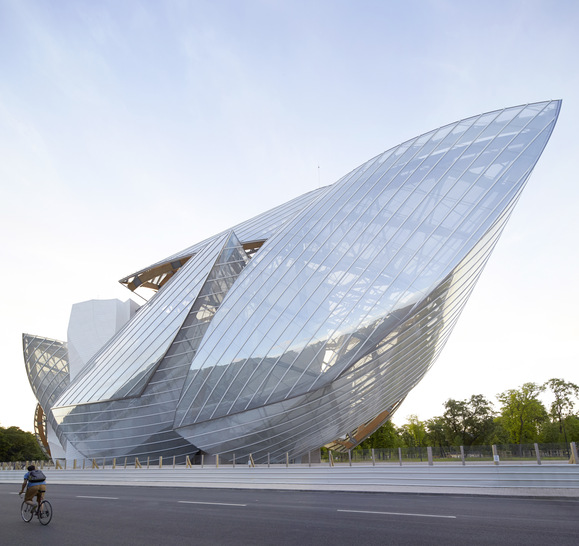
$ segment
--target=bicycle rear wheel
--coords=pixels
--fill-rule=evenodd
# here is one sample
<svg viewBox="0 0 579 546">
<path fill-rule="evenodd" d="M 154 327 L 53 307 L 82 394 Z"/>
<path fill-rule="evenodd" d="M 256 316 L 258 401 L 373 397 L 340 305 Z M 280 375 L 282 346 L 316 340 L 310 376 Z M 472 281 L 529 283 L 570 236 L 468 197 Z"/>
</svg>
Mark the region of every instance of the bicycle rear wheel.
<svg viewBox="0 0 579 546">
<path fill-rule="evenodd" d="M 39 520 L 42 525 L 46 525 L 51 522 L 53 512 L 52 507 L 49 501 L 43 500 L 39 506 L 38 516 Z"/>
<path fill-rule="evenodd" d="M 30 522 L 33 516 L 33 507 L 25 502 L 24 500 L 21 505 L 21 516 L 24 522 Z"/>
</svg>

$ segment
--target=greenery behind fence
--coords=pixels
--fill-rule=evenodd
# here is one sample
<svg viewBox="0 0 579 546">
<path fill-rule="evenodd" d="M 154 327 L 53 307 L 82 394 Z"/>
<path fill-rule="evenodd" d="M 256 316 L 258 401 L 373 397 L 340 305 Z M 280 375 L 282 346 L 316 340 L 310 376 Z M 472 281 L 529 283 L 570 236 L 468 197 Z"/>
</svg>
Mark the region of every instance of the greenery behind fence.
<svg viewBox="0 0 579 546">
<path fill-rule="evenodd" d="M 573 441 L 579 441 L 579 415 L 574 411 L 579 398 L 579 386 L 560 379 L 551 379 L 544 384 L 526 383 L 517 389 L 510 389 L 497 395 L 500 406 L 498 412 L 492 403 L 482 395 L 472 395 L 469 399 L 461 400 L 448 399 L 444 405 L 444 414 L 425 421 L 420 420 L 414 415 L 410 415 L 406 424 L 398 428 L 389 420 L 372 435 L 361 443 L 357 449 L 368 449 L 403 448 L 457 446 L 523 444 L 567 444 Z M 547 396 L 551 401 L 546 407 L 540 396 Z"/>
<path fill-rule="evenodd" d="M 399 427 L 388 421 L 352 451 L 350 455 L 334 452 L 336 460 L 342 460 L 344 456 L 356 460 L 366 460 L 372 449 L 384 460 L 399 459 L 398 447 L 402 449 L 403 459 L 425 461 L 427 445 L 433 447 L 433 457 L 446 460 L 456 458 L 458 446 L 464 446 L 466 458 L 482 460 L 492 460 L 491 445 L 498 446 L 503 458 L 534 458 L 534 442 L 544 446 L 564 446 L 545 449 L 545 459 L 569 459 L 569 442 L 579 442 L 579 415 L 574 411 L 579 398 L 579 388 L 576 384 L 559 379 L 551 379 L 544 384 L 526 383 L 517 389 L 510 389 L 497 395 L 500 406 L 498 412 L 492 403 L 482 395 L 472 395 L 469 399 L 461 400 L 448 399 L 444 405 L 444 414 L 422 422 L 414 415 L 409 416 L 407 423 Z M 43 455 L 33 434 L 21 430 L 17 427 L 0 427 L 0 461 L 10 462 L 42 459 Z M 545 406 L 540 396 L 548 396 L 551 402 Z M 322 457 L 328 461 L 327 450 L 322 447 Z"/>
</svg>

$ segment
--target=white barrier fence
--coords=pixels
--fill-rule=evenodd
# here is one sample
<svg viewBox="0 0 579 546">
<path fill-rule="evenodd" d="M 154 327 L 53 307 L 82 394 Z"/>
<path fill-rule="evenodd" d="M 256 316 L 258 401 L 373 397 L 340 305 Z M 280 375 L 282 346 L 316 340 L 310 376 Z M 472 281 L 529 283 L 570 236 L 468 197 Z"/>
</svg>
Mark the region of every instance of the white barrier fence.
<svg viewBox="0 0 579 546">
<path fill-rule="evenodd" d="M 96 471 L 44 469 L 49 485 L 105 485 L 248 489 L 260 489 L 328 491 L 446 493 L 485 495 L 533 496 L 550 497 L 579 497 L 579 465 L 558 464 L 546 465 L 502 465 L 484 464 L 465 466 L 459 464 L 430 466 L 426 465 L 375 465 L 358 464 L 352 467 L 345 465 L 334 466 L 280 465 L 250 467 L 246 466 L 216 466 L 202 468 L 198 465 L 187 468 L 182 466 L 144 469 L 129 467 L 106 468 Z M 22 483 L 23 470 L 7 470 L 0 473 L 0 483 L 10 483 L 17 487 Z"/>
</svg>

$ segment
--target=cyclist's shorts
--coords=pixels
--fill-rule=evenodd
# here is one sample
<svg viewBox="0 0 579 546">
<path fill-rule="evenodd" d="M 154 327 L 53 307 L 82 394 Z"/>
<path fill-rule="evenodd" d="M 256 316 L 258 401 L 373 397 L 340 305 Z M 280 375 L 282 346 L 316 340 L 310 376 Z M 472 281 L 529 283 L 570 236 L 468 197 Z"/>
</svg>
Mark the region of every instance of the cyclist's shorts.
<svg viewBox="0 0 579 546">
<path fill-rule="evenodd" d="M 25 501 L 30 501 L 36 496 L 39 494 L 43 494 L 46 490 L 46 486 L 44 484 L 42 485 L 36 485 L 28 487 L 26 491 L 25 497 Z"/>
</svg>

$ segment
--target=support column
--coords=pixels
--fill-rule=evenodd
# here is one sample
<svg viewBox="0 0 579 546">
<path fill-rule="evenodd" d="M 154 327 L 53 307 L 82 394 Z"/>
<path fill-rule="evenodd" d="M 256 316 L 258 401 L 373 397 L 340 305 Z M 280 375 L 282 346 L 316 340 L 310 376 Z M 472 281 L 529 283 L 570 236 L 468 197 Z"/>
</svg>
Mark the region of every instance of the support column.
<svg viewBox="0 0 579 546">
<path fill-rule="evenodd" d="M 534 447 L 536 455 L 538 465 L 542 465 L 538 443 L 534 443 Z"/>
<path fill-rule="evenodd" d="M 499 457 L 496 445 L 492 445 L 493 460 L 495 465 L 499 465 Z"/>
</svg>

